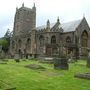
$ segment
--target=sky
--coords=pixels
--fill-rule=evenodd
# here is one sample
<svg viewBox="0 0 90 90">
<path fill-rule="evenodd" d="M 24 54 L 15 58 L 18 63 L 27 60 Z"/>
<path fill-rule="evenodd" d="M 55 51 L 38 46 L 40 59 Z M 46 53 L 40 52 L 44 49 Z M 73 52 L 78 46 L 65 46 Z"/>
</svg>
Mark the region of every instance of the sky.
<svg viewBox="0 0 90 90">
<path fill-rule="evenodd" d="M 58 16 L 60 18 L 60 22 L 63 23 L 75 20 L 82 19 L 83 17 L 84 16 L 85 16 L 87 21 L 90 27 L 90 0 L 1 0 L 0 3 L 0 37 L 3 37 L 7 30 L 8 29 L 10 29 L 11 32 L 13 30 L 14 16 L 16 11 L 16 7 L 20 8 L 21 7 L 23 2 L 24 2 L 24 6 L 29 8 L 33 8 L 32 7 L 35 2 L 36 8 L 36 14 L 37 12 L 36 19 L 36 26 L 46 25 L 47 20 L 49 19 L 50 21 L 50 23 L 52 23 L 56 22 Z"/>
</svg>

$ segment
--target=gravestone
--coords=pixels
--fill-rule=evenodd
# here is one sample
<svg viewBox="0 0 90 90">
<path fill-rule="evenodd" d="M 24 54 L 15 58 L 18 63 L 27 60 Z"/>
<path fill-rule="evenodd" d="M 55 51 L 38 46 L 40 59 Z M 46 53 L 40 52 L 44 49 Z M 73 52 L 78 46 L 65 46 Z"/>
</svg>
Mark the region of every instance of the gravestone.
<svg viewBox="0 0 90 90">
<path fill-rule="evenodd" d="M 26 65 L 25 67 L 35 70 L 45 70 L 46 68 L 40 65 L 36 64 L 28 64 L 30 65 Z"/>
<path fill-rule="evenodd" d="M 87 67 L 90 68 L 90 53 L 89 51 L 87 62 Z"/>
<path fill-rule="evenodd" d="M 79 74 L 75 74 L 74 77 L 79 78 L 86 79 L 90 80 L 90 73 L 77 73 Z"/>
<path fill-rule="evenodd" d="M 20 62 L 20 59 L 19 54 L 16 53 L 14 57 L 14 58 L 16 62 Z"/>
<path fill-rule="evenodd" d="M 68 63 L 68 59 L 66 58 L 54 58 L 54 69 L 57 69 L 68 70 L 69 67 Z"/>
<path fill-rule="evenodd" d="M 32 58 L 29 54 L 28 57 L 29 60 Z"/>
</svg>

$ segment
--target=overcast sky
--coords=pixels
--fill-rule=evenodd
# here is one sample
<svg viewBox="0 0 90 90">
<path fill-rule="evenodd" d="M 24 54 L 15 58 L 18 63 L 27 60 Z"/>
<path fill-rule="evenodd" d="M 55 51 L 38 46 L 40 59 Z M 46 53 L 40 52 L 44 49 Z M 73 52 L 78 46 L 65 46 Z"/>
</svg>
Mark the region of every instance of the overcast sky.
<svg viewBox="0 0 90 90">
<path fill-rule="evenodd" d="M 25 3 L 23 4 L 27 7 L 32 8 L 34 1 L 36 4 L 37 12 L 37 16 L 36 25 L 38 26 L 46 24 L 47 19 L 49 19 L 51 23 L 56 22 L 58 15 L 60 19 L 60 21 L 61 23 L 70 21 L 75 20 L 82 19 L 83 17 L 84 16 L 85 16 L 89 25 L 90 25 L 90 0 L 1 0 L 0 3 L 0 37 L 2 37 L 4 35 L 8 28 L 12 31 L 13 30 L 14 14 L 15 16 L 16 7 L 20 8 L 21 7 L 23 2 Z"/>
</svg>

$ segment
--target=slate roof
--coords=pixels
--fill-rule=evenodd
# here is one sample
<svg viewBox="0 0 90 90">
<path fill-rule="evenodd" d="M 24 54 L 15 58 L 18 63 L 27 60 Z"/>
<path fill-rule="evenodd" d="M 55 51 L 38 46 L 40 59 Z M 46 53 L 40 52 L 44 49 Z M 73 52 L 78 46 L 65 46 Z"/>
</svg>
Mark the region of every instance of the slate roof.
<svg viewBox="0 0 90 90">
<path fill-rule="evenodd" d="M 36 30 L 40 30 L 46 28 L 46 25 L 41 25 L 43 26 L 36 27 Z M 57 23 L 51 23 L 50 25 L 50 29 L 51 28 Z"/>
<path fill-rule="evenodd" d="M 65 31 L 64 32 L 76 31 L 75 30 L 79 25 L 81 23 L 82 19 L 80 20 L 72 21 L 70 22 L 61 24 L 61 28 Z"/>
<path fill-rule="evenodd" d="M 60 28 L 62 28 L 64 32 L 68 32 L 75 31 L 75 30 L 79 25 L 81 23 L 82 19 L 78 20 L 65 23 L 60 24 L 59 27 Z M 46 28 L 46 25 L 41 26 L 35 28 L 38 30 L 40 30 Z M 50 28 L 51 28 L 57 23 L 52 23 L 51 25 L 50 23 Z"/>
</svg>

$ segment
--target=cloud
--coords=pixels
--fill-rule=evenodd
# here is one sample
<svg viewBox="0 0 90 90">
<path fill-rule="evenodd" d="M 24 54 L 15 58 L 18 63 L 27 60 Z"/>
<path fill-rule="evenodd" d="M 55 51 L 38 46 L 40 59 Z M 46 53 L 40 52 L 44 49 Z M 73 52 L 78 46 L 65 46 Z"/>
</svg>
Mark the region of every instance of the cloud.
<svg viewBox="0 0 90 90">
<path fill-rule="evenodd" d="M 12 30 L 13 28 L 14 17 L 16 8 L 17 6 L 18 8 L 21 7 L 22 3 L 24 2 L 26 7 L 32 8 L 34 2 L 36 3 L 37 11 L 37 26 L 39 26 L 45 24 L 46 24 L 47 19 L 50 19 L 51 24 L 52 22 L 56 22 L 57 17 L 59 16 L 60 18 L 61 23 L 66 22 L 73 20 L 82 18 L 84 13 L 85 15 L 85 16 L 89 24 L 90 24 L 90 4 L 89 6 L 90 0 L 4 0 L 0 1 L 0 37 L 2 37 L 5 33 L 8 27 L 9 28 Z"/>
</svg>

